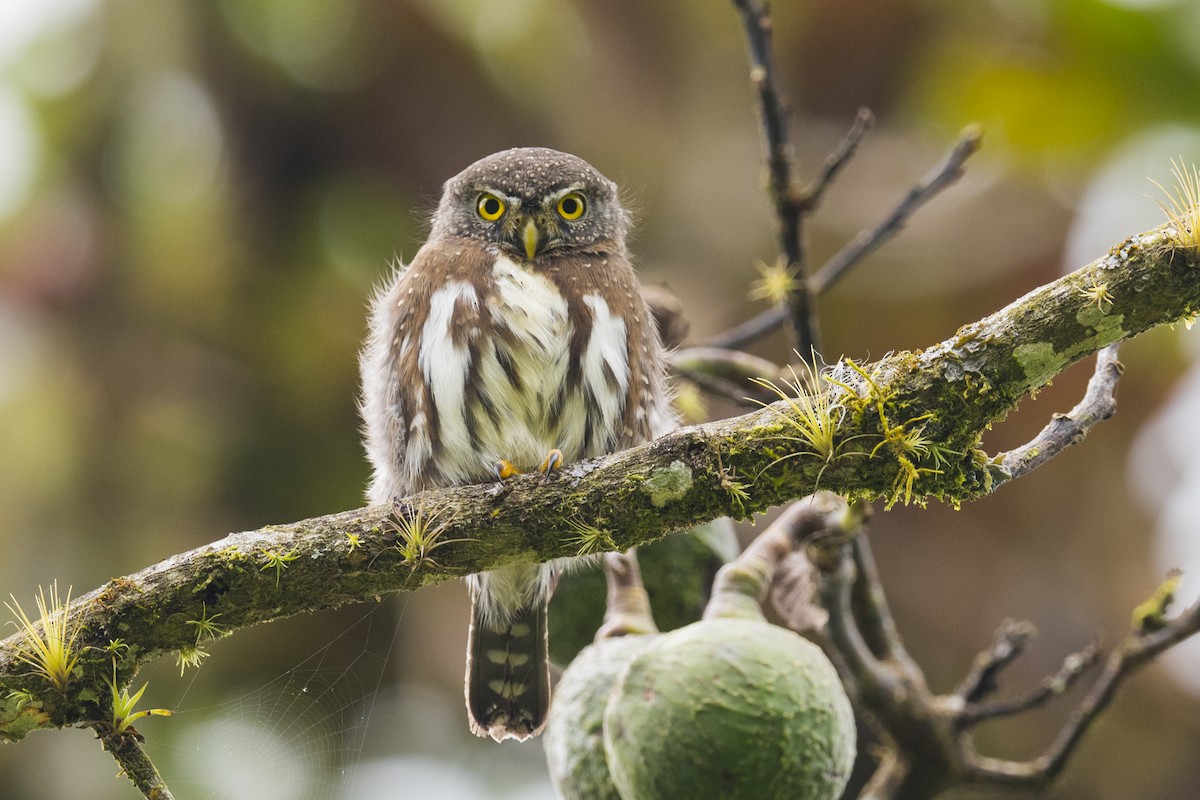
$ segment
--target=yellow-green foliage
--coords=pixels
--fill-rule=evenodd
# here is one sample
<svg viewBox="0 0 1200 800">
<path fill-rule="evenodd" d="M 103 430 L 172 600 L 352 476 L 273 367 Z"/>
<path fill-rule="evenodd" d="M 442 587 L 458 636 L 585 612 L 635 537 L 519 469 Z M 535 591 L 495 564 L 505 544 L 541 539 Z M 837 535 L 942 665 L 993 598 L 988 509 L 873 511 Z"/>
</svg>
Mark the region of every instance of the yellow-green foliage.
<svg viewBox="0 0 1200 800">
<path fill-rule="evenodd" d="M 116 665 L 114 660 L 113 675 L 108 682 L 112 697 L 111 734 L 120 735 L 127 733 L 135 721 L 141 718 L 153 715 L 158 716 L 169 716 L 173 713 L 168 709 L 157 708 L 138 711 L 134 710 L 142 695 L 148 687 L 148 683 L 143 684 L 139 690 L 130 696 L 128 687 L 119 689 L 117 682 Z"/>
<path fill-rule="evenodd" d="M 577 546 L 576 556 L 582 556 L 590 555 L 609 550 L 615 550 L 616 546 L 609 531 L 588 523 L 577 516 L 566 521 L 575 535 L 567 541 Z"/>
<path fill-rule="evenodd" d="M 207 638 L 215 640 L 228 634 L 223 625 L 219 625 L 214 621 L 222 615 L 219 613 L 211 615 L 208 614 L 206 604 L 202 608 L 201 618 L 197 620 L 188 620 L 186 624 L 193 626 L 196 631 L 196 643 L 199 644 L 203 639 Z"/>
<path fill-rule="evenodd" d="M 1153 632 L 1162 628 L 1166 623 L 1166 614 L 1173 601 L 1181 579 L 1181 571 L 1175 570 L 1170 573 L 1167 578 L 1156 590 L 1153 595 L 1138 605 L 1132 612 L 1132 626 L 1135 631 L 1143 634 Z"/>
<path fill-rule="evenodd" d="M 1106 311 L 1108 306 L 1113 304 L 1113 297 L 1110 291 L 1108 282 L 1096 282 L 1094 279 L 1085 286 L 1080 287 L 1079 291 L 1081 295 L 1102 312 Z"/>
<path fill-rule="evenodd" d="M 834 383 L 844 389 L 847 395 L 857 398 L 855 413 L 860 416 L 869 407 L 878 416 L 880 441 L 869 451 L 868 456 L 874 458 L 883 453 L 889 454 L 896 462 L 898 471 L 886 499 L 886 507 L 890 507 L 902 499 L 906 505 L 913 501 L 913 483 L 922 475 L 939 475 L 951 455 L 962 455 L 925 435 L 925 423 L 933 418 L 932 412 L 918 415 L 896 424 L 890 421 L 888 408 L 891 395 L 882 389 L 871 374 L 850 359 L 844 359 L 842 363 L 860 377 L 867 391 L 863 394 L 847 383 L 830 379 Z M 919 466 L 924 461 L 932 462 L 933 466 Z"/>
<path fill-rule="evenodd" d="M 759 299 L 766 300 L 775 305 L 786 303 L 797 291 L 800 285 L 797 271 L 789 267 L 782 257 L 774 263 L 769 265 L 763 262 L 756 263 L 756 267 L 761 277 L 752 283 L 749 295 L 750 299 Z"/>
<path fill-rule="evenodd" d="M 271 569 L 275 569 L 275 580 L 276 586 L 278 586 L 282 572 L 286 569 L 289 563 L 298 559 L 299 556 L 294 549 L 290 550 L 285 554 L 273 549 L 267 549 L 263 551 L 261 571 L 265 571 Z"/>
<path fill-rule="evenodd" d="M 1164 212 L 1171 226 L 1176 229 L 1173 238 L 1178 245 L 1196 252 L 1200 252 L 1200 172 L 1194 164 L 1188 165 L 1181 156 L 1178 162 L 1172 158 L 1172 175 L 1174 179 L 1174 193 L 1168 190 L 1156 181 L 1151 180 L 1166 196 L 1166 202 L 1159 201 L 1160 206 Z"/>
<path fill-rule="evenodd" d="M 182 676 L 188 667 L 199 668 L 204 660 L 211 654 L 198 646 L 186 646 L 179 649 L 176 654 L 176 662 L 180 669 L 180 675 Z"/>
<path fill-rule="evenodd" d="M 801 449 L 780 459 L 791 458 L 806 454 L 815 455 L 827 465 L 837 456 L 837 432 L 845 414 L 845 407 L 833 391 L 826 378 L 811 364 L 805 361 L 802 367 L 804 379 L 790 366 L 791 380 L 782 379 L 783 388 L 768 378 L 759 378 L 754 381 L 775 394 L 787 404 L 789 413 L 780 412 L 773 406 L 767 406 L 777 412 L 780 418 L 796 435 L 782 438 L 800 443 Z"/>
<path fill-rule="evenodd" d="M 9 622 L 23 632 L 25 641 L 17 648 L 16 658 L 31 667 L 59 691 L 65 691 L 71 681 L 73 671 L 79 659 L 79 653 L 75 648 L 75 641 L 80 628 L 70 615 L 70 587 L 64 602 L 60 603 L 56 582 L 51 585 L 49 602 L 40 586 L 36 602 L 40 619 L 35 623 L 28 617 L 15 597 L 11 595 L 12 603 L 5 603 L 9 610 L 18 620 Z"/>
<path fill-rule="evenodd" d="M 432 552 L 449 543 L 470 540 L 464 539 L 442 539 L 446 526 L 439 520 L 441 509 L 428 510 L 418 506 L 409 506 L 395 514 L 395 524 L 398 540 L 395 546 L 401 555 L 403 563 L 413 568 L 425 563 L 438 564 L 431 556 Z"/>
</svg>

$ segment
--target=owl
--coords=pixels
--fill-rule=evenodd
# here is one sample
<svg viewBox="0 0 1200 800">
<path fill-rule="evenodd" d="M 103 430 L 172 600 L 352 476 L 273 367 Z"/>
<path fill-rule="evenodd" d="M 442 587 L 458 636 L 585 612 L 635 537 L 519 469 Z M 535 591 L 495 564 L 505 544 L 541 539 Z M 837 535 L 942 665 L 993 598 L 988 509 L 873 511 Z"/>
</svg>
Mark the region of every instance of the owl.
<svg viewBox="0 0 1200 800">
<path fill-rule="evenodd" d="M 373 298 L 368 337 L 361 356 L 362 398 L 366 450 L 373 469 L 368 500 L 382 503 L 429 488 L 501 480 L 519 472 L 551 472 L 565 462 L 597 456 L 650 440 L 674 426 L 665 387 L 663 351 L 653 318 L 641 294 L 625 244 L 629 218 L 619 202 L 616 185 L 576 156 L 544 148 L 518 148 L 496 153 L 473 164 L 446 183 L 426 241 L 406 268 L 400 268 Z M 559 574 L 574 559 L 559 559 L 546 564 L 522 563 L 468 577 L 472 607 L 467 656 L 466 701 L 471 729 L 476 735 L 524 740 L 541 732 L 550 701 L 546 604 Z"/>
</svg>

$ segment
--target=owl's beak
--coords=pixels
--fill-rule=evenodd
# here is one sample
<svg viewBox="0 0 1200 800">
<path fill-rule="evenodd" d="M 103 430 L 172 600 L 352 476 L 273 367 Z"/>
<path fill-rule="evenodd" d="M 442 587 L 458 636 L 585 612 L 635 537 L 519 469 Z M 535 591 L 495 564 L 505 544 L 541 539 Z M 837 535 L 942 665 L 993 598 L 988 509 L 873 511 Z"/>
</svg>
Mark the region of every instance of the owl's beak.
<svg viewBox="0 0 1200 800">
<path fill-rule="evenodd" d="M 538 246 L 541 239 L 541 232 L 533 218 L 527 219 L 522 232 L 524 248 L 528 259 L 532 261 L 538 250 Z"/>
</svg>

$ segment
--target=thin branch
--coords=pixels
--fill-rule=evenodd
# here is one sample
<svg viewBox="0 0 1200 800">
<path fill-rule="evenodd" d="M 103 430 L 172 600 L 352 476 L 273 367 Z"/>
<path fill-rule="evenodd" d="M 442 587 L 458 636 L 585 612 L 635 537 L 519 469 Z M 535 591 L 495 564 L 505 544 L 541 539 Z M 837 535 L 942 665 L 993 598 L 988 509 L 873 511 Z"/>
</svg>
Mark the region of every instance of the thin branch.
<svg viewBox="0 0 1200 800">
<path fill-rule="evenodd" d="M 723 399 L 742 409 L 760 408 L 763 403 L 756 400 L 768 401 L 770 397 L 766 396 L 761 388 L 745 389 L 739 383 L 702 372 L 693 372 L 683 369 L 677 369 L 672 372 L 679 377 L 694 383 L 700 390 L 709 395 Z"/>
<path fill-rule="evenodd" d="M 895 751 L 887 750 L 883 755 L 875 771 L 856 800 L 891 800 L 897 796 L 897 792 L 909 773 L 909 766 Z"/>
<path fill-rule="evenodd" d="M 773 205 L 778 226 L 779 249 L 784 265 L 796 271 L 800 279 L 798 286 L 781 309 L 789 321 L 794 347 L 801 354 L 820 352 L 819 330 L 814 302 L 815 296 L 808 288 L 806 280 L 808 273 L 802 233 L 802 217 L 806 201 L 805 193 L 796 183 L 794 175 L 794 154 L 789 131 L 789 108 L 779 86 L 773 48 L 772 23 L 768 7 L 759 0 L 733 0 L 743 20 L 750 64 L 750 76 L 759 97 L 759 108 L 764 140 L 768 192 Z"/>
<path fill-rule="evenodd" d="M 712 347 L 736 349 L 746 346 L 754 341 L 775 331 L 784 321 L 787 317 L 787 311 L 779 306 L 774 306 L 759 313 L 753 317 L 706 339 L 705 344 Z"/>
<path fill-rule="evenodd" d="M 146 753 L 139 736 L 134 735 L 113 735 L 100 737 L 103 748 L 114 757 L 124 774 L 147 800 L 173 800 L 174 797 Z"/>
<path fill-rule="evenodd" d="M 813 275 L 810 280 L 811 291 L 818 296 L 827 291 L 857 263 L 900 231 L 909 218 L 922 206 L 942 190 L 956 182 L 963 175 L 965 161 L 980 148 L 983 131 L 977 126 L 969 126 L 960 135 L 959 139 L 942 164 L 932 175 L 911 190 L 894 209 L 873 227 L 862 231 Z"/>
<path fill-rule="evenodd" d="M 1124 368 L 1117 359 L 1119 345 L 1112 344 L 1097 353 L 1095 370 L 1081 401 L 1067 414 L 1055 414 L 1051 421 L 1031 442 L 1000 455 L 1013 478 L 1025 475 L 1048 461 L 1067 447 L 1082 440 L 1095 425 L 1113 416 L 1116 410 L 1115 391 Z"/>
<path fill-rule="evenodd" d="M 869 128 L 874 124 L 874 116 L 869 109 L 863 107 L 858 110 L 852 126 L 834 150 L 825 159 L 820 170 L 811 183 L 804 189 L 801 204 L 801 211 L 808 212 L 815 210 L 829 185 L 854 154 Z"/>
<path fill-rule="evenodd" d="M 1074 711 L 1055 740 L 1042 756 L 1032 761 L 1018 762 L 974 756 L 970 763 L 970 778 L 976 782 L 988 782 L 1014 786 L 1043 787 L 1060 773 L 1073 751 L 1096 718 L 1108 705 L 1122 681 L 1139 668 L 1167 649 L 1200 631 L 1200 603 L 1196 603 L 1176 618 L 1165 623 L 1161 629 L 1150 632 L 1130 634 L 1110 655 L 1101 674 L 1084 699 Z"/>
<path fill-rule="evenodd" d="M 851 544 L 857 578 L 852 589 L 851 601 L 854 615 L 865 642 L 875 655 L 891 662 L 914 680 L 918 679 L 921 674 L 920 668 L 907 652 L 891 612 L 874 559 L 867 535 L 855 537 Z"/>
<path fill-rule="evenodd" d="M 853 155 L 866 132 L 873 123 L 874 117 L 868 109 L 862 108 L 858 113 L 852 126 L 833 151 L 826 158 L 819 173 L 803 191 L 799 202 L 798 214 L 810 213 L 815 210 L 828 186 Z M 773 331 L 788 317 L 788 310 L 782 306 L 775 306 L 707 340 L 707 344 L 714 347 L 734 349 L 740 348 Z"/>
<path fill-rule="evenodd" d="M 915 187 L 876 225 L 861 232 L 818 271 L 807 278 L 807 291 L 815 297 L 824 294 L 855 265 L 901 230 L 905 222 L 925 203 L 942 190 L 957 181 L 963 173 L 965 161 L 981 146 L 981 134 L 979 128 L 973 126 L 965 129 L 938 169 L 924 181 Z M 705 343 L 713 347 L 738 348 L 772 332 L 788 318 L 788 310 L 781 307 L 773 307 L 723 332 L 708 338 Z M 838 156 L 836 151 L 830 158 Z"/>
<path fill-rule="evenodd" d="M 701 373 L 718 377 L 734 382 L 744 382 L 750 385 L 756 379 L 776 379 L 780 373 L 780 367 L 772 361 L 742 351 L 711 347 L 691 347 L 676 351 L 670 355 L 669 360 L 671 366 L 675 371 L 687 374 Z"/>
<path fill-rule="evenodd" d="M 759 97 L 760 119 L 764 138 L 768 191 L 774 206 L 779 227 L 779 248 L 789 265 L 802 266 L 804 260 L 800 227 L 800 214 L 804 195 L 794 180 L 794 154 L 789 131 L 789 109 L 778 83 L 773 47 L 772 22 L 768 7 L 758 0 L 733 0 L 742 18 L 750 63 L 750 77 Z"/>
<path fill-rule="evenodd" d="M 830 548 L 809 548 L 809 555 L 820 572 L 821 578 L 818 588 L 818 601 L 828 614 L 826 634 L 844 683 L 873 711 L 879 709 L 881 698 L 889 698 L 886 702 L 893 702 L 905 693 L 891 690 L 896 687 L 896 680 L 884 669 L 883 660 L 874 653 L 862 635 L 853 614 L 851 596 L 856 576 L 850 543 L 843 543 Z"/>
<path fill-rule="evenodd" d="M 1037 634 L 1034 624 L 1024 621 L 1004 620 L 994 633 L 992 643 L 987 650 L 977 655 L 969 672 L 953 693 L 968 703 L 975 703 L 997 690 L 999 673 L 1023 653 L 1030 639 Z"/>
<path fill-rule="evenodd" d="M 692 381 L 711 394 L 722 397 L 746 408 L 758 407 L 775 397 L 754 380 L 759 379 L 774 379 L 780 375 L 780 367 L 773 362 L 742 351 L 708 347 L 692 347 L 676 351 L 669 356 L 670 365 L 673 373 Z"/>
<path fill-rule="evenodd" d="M 1059 670 L 1053 675 L 1047 677 L 1036 687 L 1023 695 L 1006 700 L 971 704 L 964 709 L 960 717 L 960 723 L 966 726 L 978 724 L 989 719 L 1015 715 L 1043 705 L 1068 691 L 1089 668 L 1097 662 L 1100 652 L 1098 644 L 1093 642 L 1082 650 L 1067 656 Z"/>
<path fill-rule="evenodd" d="M 754 597 L 756 605 L 766 599 L 779 565 L 800 546 L 813 541 L 844 541 L 854 536 L 863 521 L 859 510 L 850 508 L 841 496 L 826 492 L 819 492 L 790 504 L 734 561 L 723 566 L 718 572 L 713 586 L 711 598 L 704 611 L 705 619 L 727 615 L 731 606 L 739 606 Z"/>
</svg>

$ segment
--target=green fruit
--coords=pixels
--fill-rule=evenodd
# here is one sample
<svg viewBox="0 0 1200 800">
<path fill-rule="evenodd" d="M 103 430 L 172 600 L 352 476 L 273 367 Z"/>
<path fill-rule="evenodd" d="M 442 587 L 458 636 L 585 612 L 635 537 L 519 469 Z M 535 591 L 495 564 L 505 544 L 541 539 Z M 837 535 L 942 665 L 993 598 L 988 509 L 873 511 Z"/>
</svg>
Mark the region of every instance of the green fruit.
<svg viewBox="0 0 1200 800">
<path fill-rule="evenodd" d="M 773 800 L 836 800 L 845 788 L 855 759 L 856 737 L 852 709 L 834 668 L 818 647 L 785 629 L 761 621 L 717 618 L 702 621 L 659 637 L 632 657 L 614 689 L 604 716 L 604 745 L 613 781 L 624 800 Z"/>
<path fill-rule="evenodd" d="M 648 635 L 631 635 L 602 640 L 584 648 L 564 672 L 554 693 L 543 740 L 552 781 L 560 796 L 566 800 L 621 800 L 610 778 L 605 756 L 602 728 L 605 706 L 620 673 L 631 657 L 658 637 Z"/>
</svg>

